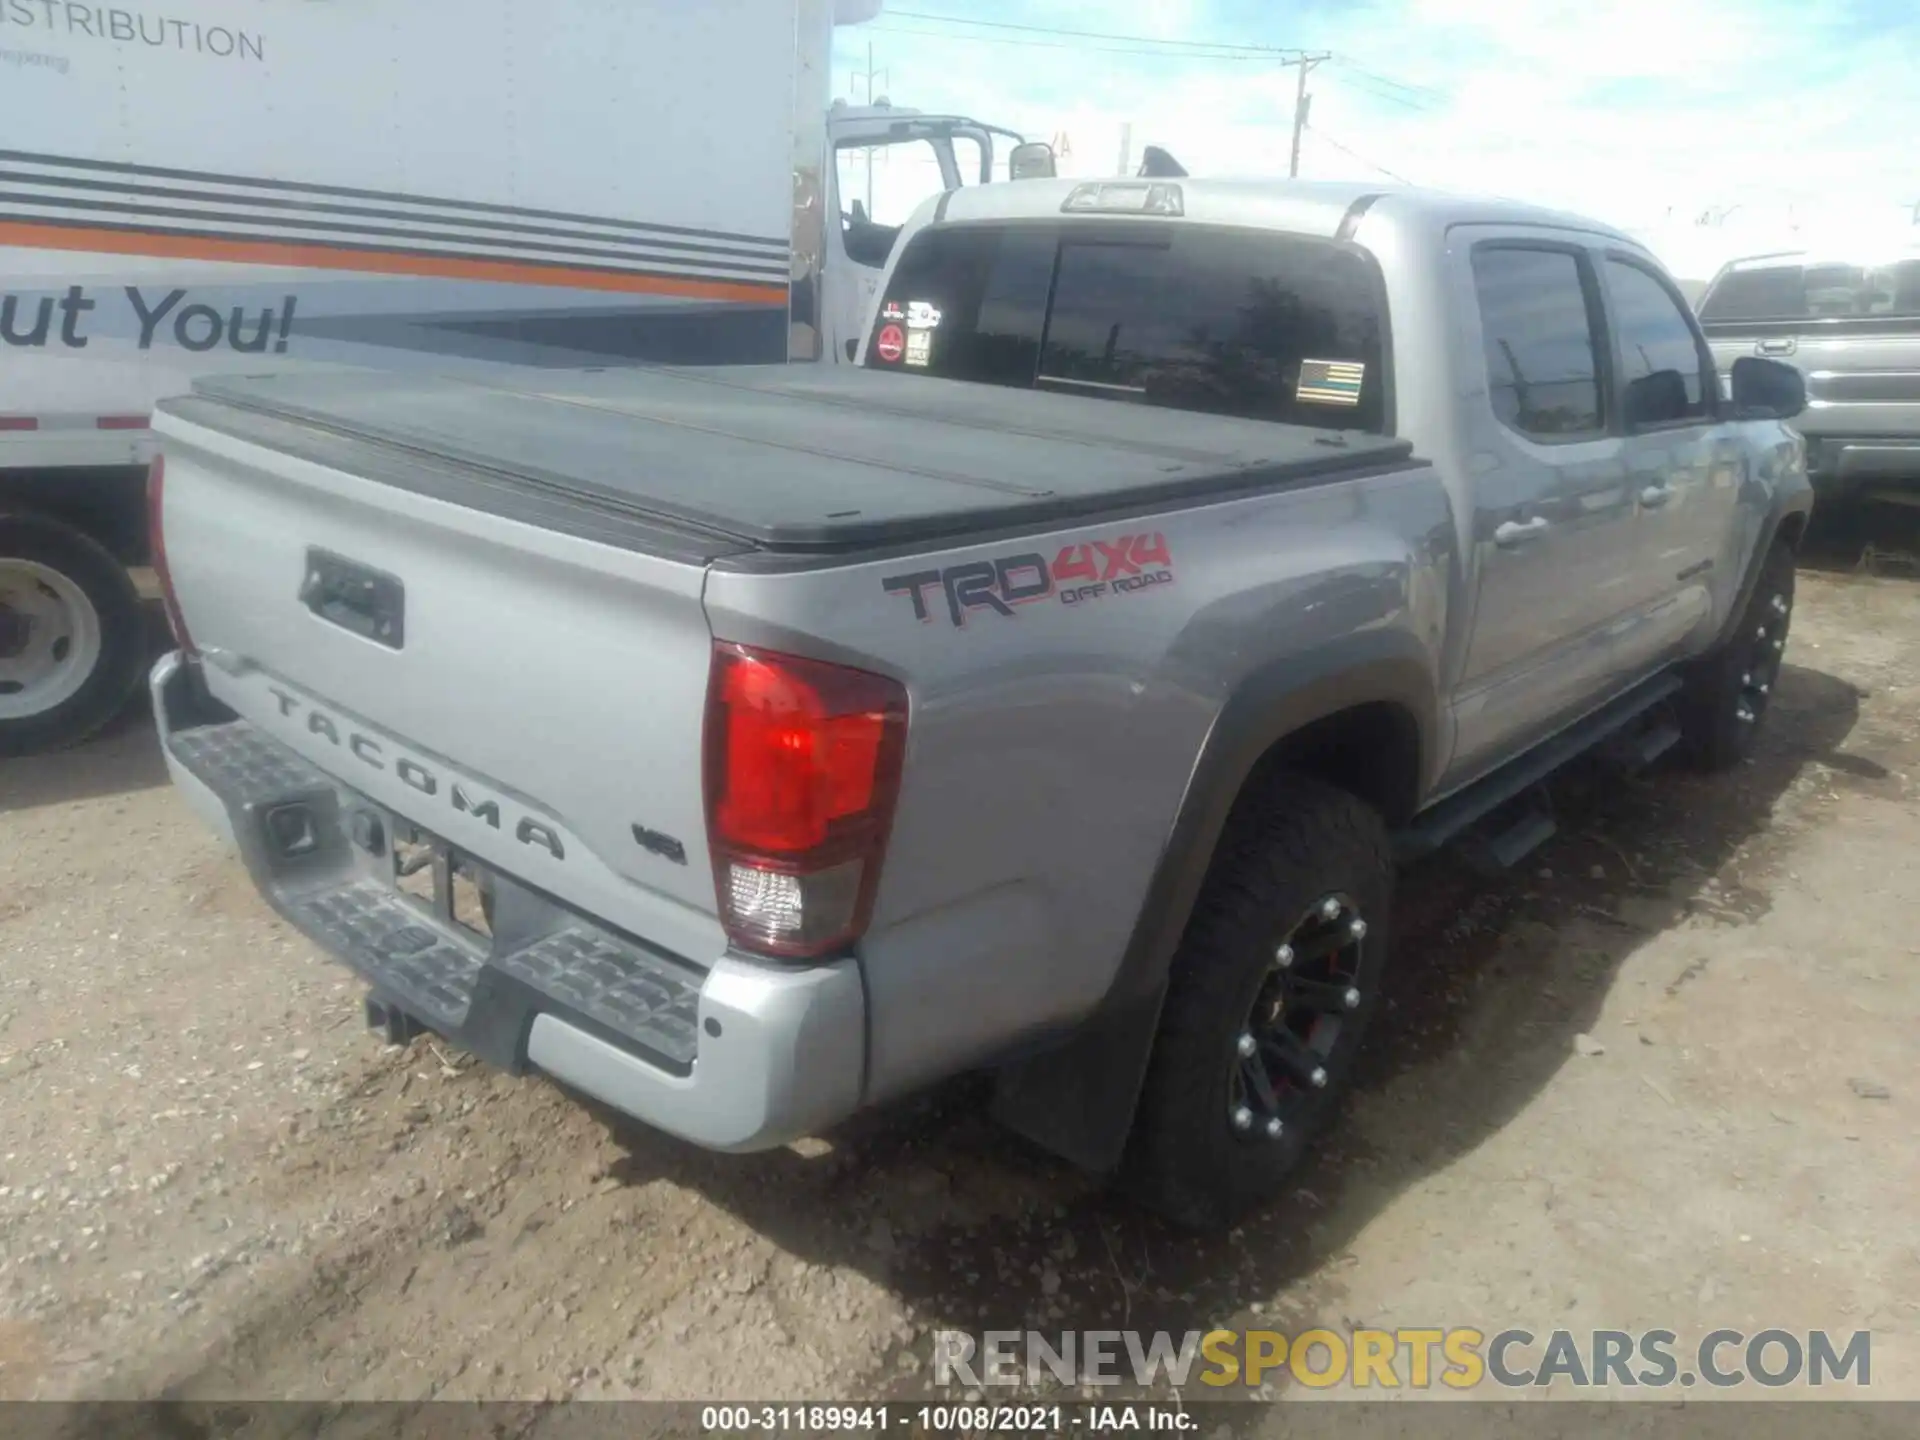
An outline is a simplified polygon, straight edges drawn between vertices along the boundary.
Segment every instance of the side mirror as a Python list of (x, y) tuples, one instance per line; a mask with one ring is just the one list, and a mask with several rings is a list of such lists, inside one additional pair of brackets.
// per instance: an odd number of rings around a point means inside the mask
[(1767, 418), (1785, 420), (1798, 416), (1808, 406), (1804, 376), (1796, 367), (1774, 360), (1749, 356), (1734, 360), (1730, 373), (1730, 395), (1735, 415), (1740, 418)]
[(1009, 177), (1015, 180), (1031, 178), (1054, 178), (1057, 173), (1055, 155), (1050, 145), (1042, 142), (1027, 142), (1014, 147), (1009, 154)]

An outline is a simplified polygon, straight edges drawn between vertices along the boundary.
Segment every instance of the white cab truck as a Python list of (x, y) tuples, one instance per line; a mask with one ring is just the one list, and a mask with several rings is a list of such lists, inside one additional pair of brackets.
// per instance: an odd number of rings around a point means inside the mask
[(876, 16), (882, 0), (558, 0), (544, 7), (474, 7), (463, 0), (390, 0), (376, 7), (317, 0), (183, 0), (169, 7), (0, 0), (0, 754), (29, 752), (82, 740), (119, 711), (143, 671), (146, 626), (128, 567), (145, 564), (144, 484), (154, 403), (210, 373), (369, 368), (475, 376), (514, 370), (850, 359), (898, 228), (923, 195), (989, 180), (1019, 136), (963, 117), (830, 104), (833, 31)]

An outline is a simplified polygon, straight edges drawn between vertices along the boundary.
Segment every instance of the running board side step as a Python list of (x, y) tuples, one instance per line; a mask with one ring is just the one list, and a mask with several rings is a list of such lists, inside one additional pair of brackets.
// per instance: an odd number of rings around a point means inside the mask
[[(1433, 853), (1494, 813), (1534, 789), (1568, 763), (1615, 741), (1625, 742), (1625, 756), (1644, 766), (1680, 740), (1679, 728), (1669, 723), (1652, 727), (1643, 735), (1626, 736), (1630, 726), (1682, 690), (1682, 677), (1670, 672), (1642, 683), (1509, 764), (1429, 808), (1394, 836), (1395, 857), (1404, 863)], [(1516, 861), (1553, 835), (1551, 812), (1535, 810), (1501, 829), (1486, 843), (1489, 857), (1508, 853)]]
[(1537, 786), (1495, 812), (1456, 841), (1465, 860), (1475, 869), (1490, 874), (1511, 869), (1557, 834), (1557, 824), (1545, 786)]
[(1622, 732), (1597, 750), (1599, 757), (1619, 770), (1631, 774), (1644, 770), (1678, 745), (1682, 738), (1681, 727), (1669, 718), (1650, 724), (1643, 730)]

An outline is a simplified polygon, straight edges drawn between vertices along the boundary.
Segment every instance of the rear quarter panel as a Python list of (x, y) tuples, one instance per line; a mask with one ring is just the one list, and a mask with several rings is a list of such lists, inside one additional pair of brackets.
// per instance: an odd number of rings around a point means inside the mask
[[(1248, 677), (1370, 632), (1388, 632), (1436, 676), (1456, 549), (1447, 497), (1434, 472), (1423, 466), (1165, 513), (1019, 535), (947, 551), (778, 575), (718, 568), (709, 577), (705, 603), (717, 638), (796, 650), (894, 675), (907, 683), (911, 708), (904, 785), (870, 931), (861, 948), (871, 1011), (869, 1099), (882, 1099), (1082, 1019), (1108, 994), (1209, 733), (1227, 700)], [(1118, 593), (1103, 580), (1060, 578), (1028, 603), (954, 613), (939, 582), (922, 590), (924, 619), (909, 589), (884, 583), (973, 563), (1039, 556), (1057, 573), (1084, 552), (1104, 577), (1112, 554), (1138, 554), (1139, 538), (1164, 543), (1167, 559), (1140, 567), (1160, 580)], [(1075, 599), (1065, 593), (1090, 583), (1104, 589)], [(1015, 586), (1038, 584), (1022, 569)]]

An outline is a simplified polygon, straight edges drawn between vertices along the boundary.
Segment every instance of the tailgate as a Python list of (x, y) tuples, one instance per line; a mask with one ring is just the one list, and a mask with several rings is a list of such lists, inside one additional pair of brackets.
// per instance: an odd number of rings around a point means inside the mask
[(679, 550), (587, 539), (591, 524), (549, 529), (365, 477), (398, 460), (418, 471), (439, 466), (453, 485), (458, 466), (339, 439), (324, 459), (296, 456), (163, 411), (155, 423), (166, 443), (164, 542), (182, 613), (215, 695), (330, 775), (476, 858), (613, 926), (704, 964), (722, 952), (701, 792), (702, 723), (712, 644), (701, 601), (706, 563), (728, 544), (686, 538)]

